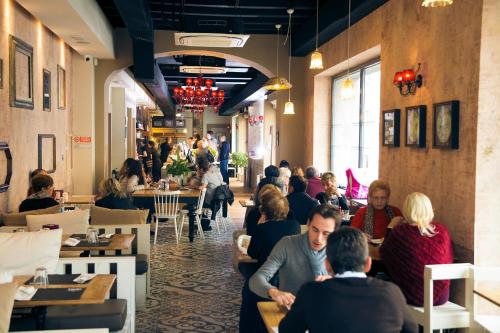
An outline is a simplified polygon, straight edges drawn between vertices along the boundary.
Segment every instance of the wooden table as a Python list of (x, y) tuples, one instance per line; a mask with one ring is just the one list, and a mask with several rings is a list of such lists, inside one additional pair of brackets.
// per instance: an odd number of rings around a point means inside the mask
[(252, 200), (252, 204), (247, 203), (247, 200), (239, 200), (239, 204), (243, 207), (246, 208), (250, 208), (255, 206), (255, 204)]
[(258, 261), (258, 260), (251, 257), (250, 256), (243, 253), (239, 252), (238, 258), (238, 262), (245, 263), (257, 263)]
[(94, 204), (95, 200), (95, 195), (69, 195), (68, 200), (67, 200), (61, 203), (64, 205), (69, 205), (88, 204)]
[(374, 260), (379, 261), (381, 260), (380, 253), (380, 246), (378, 245), (374, 245), (370, 243), (368, 244), (369, 250), (369, 254), (373, 261)]
[[(135, 237), (135, 234), (115, 234), (109, 239), (100, 239), (110, 241), (109, 245), (95, 246), (79, 246), (79, 243), (75, 246), (61, 246), (61, 251), (105, 251), (122, 250), (129, 249), (132, 245), (133, 241)], [(63, 241), (67, 239), (71, 235), (63, 235)]]
[(276, 302), (270, 301), (268, 302), (258, 302), (257, 305), (260, 314), (262, 318), (269, 333), (273, 333), (278, 332), (278, 327), (281, 320), (285, 317), (286, 313), (284, 310), (280, 309)]
[[(189, 224), (189, 238), (190, 242), (193, 242), (194, 238), (195, 213), (195, 209), (198, 203), (198, 198), (201, 191), (194, 189), (188, 190), (180, 190), (175, 192), (179, 192), (179, 203), (187, 204), (184, 209), (188, 210)], [(167, 194), (174, 192), (174, 191), (165, 191), (145, 189), (146, 190), (140, 190), (133, 192), (132, 196), (134, 200), (134, 206), (145, 209), (149, 209), (151, 214), (155, 211), (154, 202), (154, 195)]]

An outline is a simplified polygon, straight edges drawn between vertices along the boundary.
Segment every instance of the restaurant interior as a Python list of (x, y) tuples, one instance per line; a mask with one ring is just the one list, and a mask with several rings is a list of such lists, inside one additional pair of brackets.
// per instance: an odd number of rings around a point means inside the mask
[[(0, 332), (357, 332), (500, 332), (500, 195), (500, 113), (496, 108), (500, 103), (500, 7), (498, 0), (0, 0)], [(327, 320), (336, 310), (311, 297), (324, 316), (304, 305), (309, 284), (325, 285), (342, 279), (330, 248), (339, 237), (354, 237), (361, 229), (364, 271), (344, 270), (395, 288), (405, 304), (399, 308), (411, 323), (389, 331), (384, 312), (363, 310), (363, 298), (349, 297), (363, 315)], [(288, 239), (309, 239), (308, 252), (324, 255), (319, 269), (311, 262), (311, 278), (300, 278), (299, 289), (289, 288), (287, 259), (263, 282), (259, 280)], [(325, 232), (321, 249), (314, 249), (315, 220), (335, 221)], [(253, 255), (259, 236), (268, 248), (265, 257)], [(417, 232), (414, 239), (401, 236), (404, 225)], [(284, 230), (277, 220), (295, 223), (296, 231)], [(446, 286), (444, 302), (435, 301), (442, 284)], [(408, 285), (418, 286), (418, 302), (413, 299)], [(365, 311), (378, 318), (363, 320)], [(311, 323), (311, 312), (321, 324)]]

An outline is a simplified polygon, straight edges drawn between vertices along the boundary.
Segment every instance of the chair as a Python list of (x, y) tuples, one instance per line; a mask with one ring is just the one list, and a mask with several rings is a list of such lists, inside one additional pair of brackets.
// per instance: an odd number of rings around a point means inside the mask
[(225, 232), (229, 226), (230, 228), (231, 222), (230, 224), (231, 219), (229, 215), (229, 210), (227, 213), (227, 217), (223, 217), (223, 205), (221, 204), (219, 209), (216, 214), (215, 218), (215, 222), (218, 234), (220, 234), (220, 228), (222, 228)]
[(166, 194), (162, 194), (154, 195), (154, 200), (155, 212), (153, 215), (155, 222), (154, 244), (156, 245), (157, 240), (158, 226), (160, 219), (173, 219), (174, 223), (175, 233), (177, 245), (179, 240), (177, 221), (177, 215), (179, 211), (179, 207), (178, 202), (180, 191), (173, 191)]
[(478, 287), (478, 282), (481, 283), (480, 287), (486, 282), (491, 282), (495, 283), (490, 286), (491, 287), (497, 286), (500, 279), (500, 267), (480, 267), (474, 266), (471, 270), (471, 278), (473, 282), (468, 286), (471, 288), (465, 291), (472, 296), (472, 310), (470, 314), (471, 332), (500, 332), (500, 317), (498, 314), (498, 310), (491, 313), (497, 313), (497, 315), (489, 314), (484, 314), (478, 315), (477, 297), (483, 297), (480, 295), (474, 297), (472, 289)]
[[(203, 205), (205, 197), (206, 192), (206, 188), (203, 188), (200, 192), (198, 199), (197, 205), (195, 209), (195, 222), (197, 226), (198, 232), (198, 233), (203, 240), (205, 238), (203, 230), (202, 231), (201, 221), (203, 209)], [(180, 238), (182, 234), (183, 224), (184, 226), (184, 221), (186, 216), (189, 212), (190, 211), (184, 209), (182, 210), (181, 211), (181, 215), (182, 214), (178, 237)]]
[(465, 300), (465, 307), (449, 302), (439, 306), (433, 306), (433, 281), (438, 280), (442, 280), (465, 279), (466, 286), (466, 290), (472, 288), (471, 270), (472, 264), (444, 264), (440, 265), (426, 265), (424, 271), (424, 307), (408, 306), (416, 322), (424, 328), (424, 333), (431, 333), (435, 330), (454, 328), (468, 328), (470, 325), (470, 313), (472, 309), (472, 298), (470, 293), (466, 293)]

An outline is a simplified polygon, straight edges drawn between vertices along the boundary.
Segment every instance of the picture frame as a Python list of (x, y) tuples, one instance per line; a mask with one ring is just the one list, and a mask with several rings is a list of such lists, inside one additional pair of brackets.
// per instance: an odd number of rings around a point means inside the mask
[(57, 95), (58, 103), (57, 105), (58, 109), (66, 109), (66, 82), (65, 69), (61, 66), (58, 63), (57, 68)]
[(400, 109), (392, 109), (390, 110), (383, 111), (383, 132), (382, 130), (383, 136), (382, 145), (389, 147), (400, 147)]
[(0, 193), (5, 192), (7, 191), (10, 185), (10, 181), (12, 176), (12, 155), (9, 146), (6, 142), (0, 142), (0, 154), (4, 155), (6, 164), (5, 167), (5, 176), (4, 180), (0, 179)]
[(54, 173), (56, 170), (56, 136), (53, 134), (38, 134), (38, 169), (44, 169), (48, 173)]
[(460, 104), (458, 100), (449, 101), (433, 104), (433, 148), (444, 149), (459, 149), (459, 108)]
[(172, 119), (165, 119), (164, 122), (164, 126), (167, 128), (173, 128), (174, 126), (174, 120)]
[(425, 105), (420, 105), (416, 106), (406, 107), (406, 126), (405, 145), (411, 147), (422, 148), (426, 148), (426, 109), (427, 109)]
[(3, 59), (0, 58), (0, 89), (3, 89)]
[(10, 67), (9, 86), (10, 106), (13, 107), (29, 109), (34, 109), (33, 80), (33, 47), (20, 39), (19, 39), (11, 35), (9, 37), (9, 63)]
[(43, 69), (42, 76), (43, 77), (42, 81), (43, 91), (42, 90), (43, 111), (51, 111), (51, 73), (48, 69)]
[(175, 127), (178, 128), (184, 128), (185, 126), (185, 119), (176, 119), (175, 122)]

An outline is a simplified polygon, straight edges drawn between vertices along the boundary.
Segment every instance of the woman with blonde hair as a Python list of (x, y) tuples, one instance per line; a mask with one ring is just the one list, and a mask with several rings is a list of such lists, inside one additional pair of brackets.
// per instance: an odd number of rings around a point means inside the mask
[(331, 172), (325, 172), (321, 177), (321, 183), (324, 189), (324, 191), (317, 194), (315, 198), (319, 201), (320, 204), (325, 204), (327, 203), (332, 205), (340, 210), (349, 210), (347, 200), (344, 195), (340, 193), (338, 189), (337, 184), (336, 176)]
[[(441, 264), (449, 264), (453, 262), (453, 256), (452, 243), (447, 228), (434, 220), (434, 213), (430, 199), (424, 193), (414, 192), (407, 196), (403, 206), (403, 219), (393, 221), (388, 227), (389, 231), (380, 250), (381, 258), (391, 278), (401, 289), (409, 304), (423, 307), (424, 289), (424, 265)], [(434, 281), (434, 305), (441, 305), (448, 302), (450, 281), (445, 280)]]
[(99, 185), (99, 191), (100, 199), (95, 202), (95, 206), (111, 209), (136, 209), (132, 203), (131, 198), (127, 196), (127, 193), (120, 191), (120, 183), (114, 178), (107, 178), (109, 179), (102, 180)]
[(351, 226), (360, 229), (371, 238), (378, 239), (385, 237), (387, 227), (391, 221), (398, 221), (402, 215), (400, 210), (396, 207), (388, 204), (391, 191), (389, 184), (385, 181), (381, 180), (375, 180), (370, 184), (368, 192), (368, 205), (359, 209), (356, 213), (352, 221)]
[(304, 177), (304, 172), (302, 168), (300, 167), (293, 167), (291, 170), (291, 176), (297, 176)]

